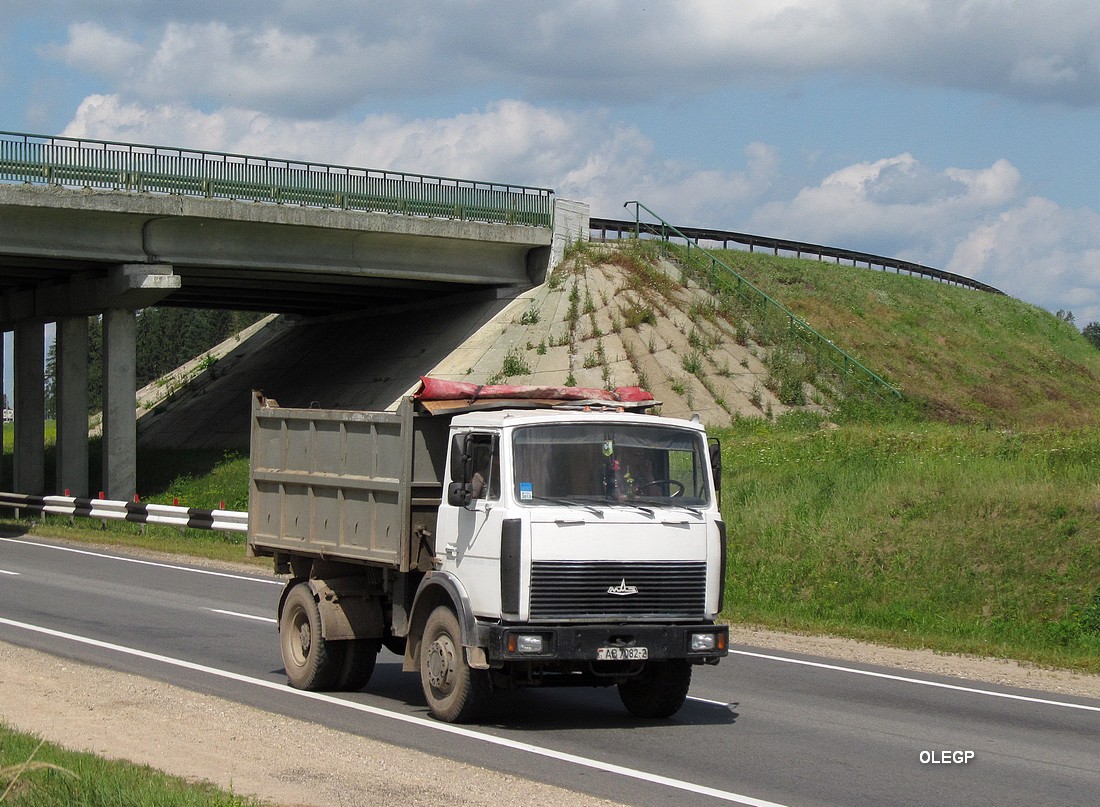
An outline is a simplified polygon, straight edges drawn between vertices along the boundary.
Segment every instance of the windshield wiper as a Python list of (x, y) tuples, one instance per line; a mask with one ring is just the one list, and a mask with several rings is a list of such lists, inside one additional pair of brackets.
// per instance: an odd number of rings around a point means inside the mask
[[(698, 518), (703, 518), (703, 514), (701, 510), (694, 506), (679, 502), (674, 498), (661, 498), (660, 500), (646, 499), (646, 504), (659, 509), (676, 508), (687, 510)], [(623, 504), (628, 504), (648, 511), (648, 508), (643, 508), (635, 502), (623, 502)]]
[(620, 501), (608, 498), (607, 503), (612, 506), (620, 506), (633, 508), (639, 510), (653, 519), (654, 516), (654, 512), (651, 508), (635, 503), (637, 502), (626, 500)]
[(601, 518), (604, 516), (603, 511), (588, 503), (566, 498), (536, 496), (531, 500), (538, 501), (542, 501), (565, 506), (582, 508)]

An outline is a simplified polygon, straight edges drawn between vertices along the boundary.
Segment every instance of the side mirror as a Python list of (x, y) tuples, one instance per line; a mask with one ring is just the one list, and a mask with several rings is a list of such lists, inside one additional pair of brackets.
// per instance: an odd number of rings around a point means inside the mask
[(716, 492), (719, 498), (720, 505), (722, 475), (722, 470), (721, 447), (719, 441), (715, 438), (709, 438), (708, 447), (710, 463)]
[(466, 482), (452, 482), (448, 484), (447, 495), (448, 504), (455, 507), (467, 507), (471, 501), (471, 484)]
[(468, 450), (468, 446), (469, 434), (457, 434), (452, 437), (450, 456), (450, 476), (452, 480), (464, 479), (467, 475), (466, 468), (469, 461)]

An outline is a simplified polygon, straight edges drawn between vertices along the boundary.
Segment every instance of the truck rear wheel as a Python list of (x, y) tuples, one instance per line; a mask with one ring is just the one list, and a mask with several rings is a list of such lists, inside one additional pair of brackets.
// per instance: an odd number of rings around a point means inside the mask
[(378, 640), (368, 639), (358, 639), (341, 642), (345, 654), (334, 684), (335, 690), (352, 692), (361, 690), (367, 685), (374, 671), (380, 644)]
[(287, 596), (280, 621), (280, 647), (286, 673), (291, 686), (298, 689), (316, 691), (330, 688), (340, 671), (343, 660), (344, 648), (335, 642), (326, 642), (322, 635), (322, 623), (319, 607), (309, 586), (303, 583), (295, 586)]
[(646, 718), (666, 718), (676, 713), (685, 702), (690, 685), (692, 670), (690, 664), (684, 660), (649, 661), (640, 677), (618, 684), (618, 690), (622, 701), (630, 713), (637, 717)]
[(489, 680), (487, 670), (472, 670), (466, 662), (459, 623), (453, 611), (444, 605), (432, 611), (426, 623), (419, 652), (419, 664), (422, 686), (431, 714), (444, 722), (464, 722), (474, 719), (483, 710), (489, 695)]

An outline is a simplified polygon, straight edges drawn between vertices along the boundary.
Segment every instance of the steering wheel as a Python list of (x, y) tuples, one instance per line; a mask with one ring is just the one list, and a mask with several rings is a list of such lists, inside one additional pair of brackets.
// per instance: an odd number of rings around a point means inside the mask
[(678, 480), (669, 478), (649, 481), (638, 484), (635, 487), (636, 493), (649, 488), (671, 484), (677, 488), (677, 489), (670, 493), (670, 497), (675, 497), (682, 496), (686, 489), (684, 484)]

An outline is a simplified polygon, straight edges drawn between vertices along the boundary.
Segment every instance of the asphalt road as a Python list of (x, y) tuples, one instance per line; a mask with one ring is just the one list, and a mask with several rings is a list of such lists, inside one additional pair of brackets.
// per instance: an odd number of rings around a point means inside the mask
[(739, 646), (719, 667), (697, 669), (689, 703), (670, 721), (641, 721), (628, 717), (614, 689), (530, 690), (501, 694), (488, 720), (480, 726), (451, 727), (428, 718), (416, 675), (401, 672), (399, 658), (384, 652), (367, 692), (335, 695), (301, 693), (286, 687), (273, 619), (282, 583), (270, 576), (227, 573), (205, 568), (138, 559), (31, 538), (0, 538), (0, 640), (152, 678), (369, 737), (633, 805), (714, 804), (727, 803), (799, 805), (1096, 805), (1100, 799), (1100, 701), (963, 681)]

